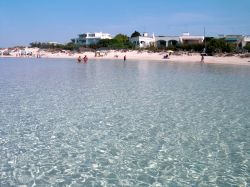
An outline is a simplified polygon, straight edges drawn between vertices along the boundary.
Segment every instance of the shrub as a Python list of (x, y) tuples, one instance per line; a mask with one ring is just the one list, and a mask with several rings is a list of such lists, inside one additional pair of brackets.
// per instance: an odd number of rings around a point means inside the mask
[(243, 48), (246, 50), (249, 52), (250, 52), (250, 43), (249, 43)]

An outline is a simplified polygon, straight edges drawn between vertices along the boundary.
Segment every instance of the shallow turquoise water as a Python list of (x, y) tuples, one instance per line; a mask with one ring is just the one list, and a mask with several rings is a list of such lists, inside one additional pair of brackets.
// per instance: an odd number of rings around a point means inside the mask
[(171, 64), (154, 62), (118, 61), (90, 61), (86, 64), (78, 64), (71, 60), (25, 59), (0, 59), (0, 186), (4, 187), (21, 185), (28, 186), (153, 186), (250, 186), (250, 66), (238, 66), (187, 64)]

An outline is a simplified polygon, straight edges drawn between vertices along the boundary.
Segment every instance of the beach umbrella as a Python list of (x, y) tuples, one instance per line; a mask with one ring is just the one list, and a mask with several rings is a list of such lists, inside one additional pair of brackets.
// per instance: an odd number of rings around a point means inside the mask
[(174, 53), (174, 51), (172, 50), (167, 50), (168, 53)]

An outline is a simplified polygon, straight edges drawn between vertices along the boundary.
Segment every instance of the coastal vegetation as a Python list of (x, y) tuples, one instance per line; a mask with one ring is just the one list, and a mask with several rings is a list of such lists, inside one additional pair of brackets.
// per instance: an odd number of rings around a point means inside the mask
[(249, 43), (243, 48), (248, 52), (250, 52), (250, 43)]
[(237, 46), (233, 44), (229, 43), (228, 43), (223, 39), (216, 39), (214, 38), (209, 41), (208, 42), (206, 48), (208, 53), (231, 53), (236, 52), (236, 48)]
[[(107, 49), (112, 49), (116, 50), (126, 49), (141, 50), (140, 48), (136, 48), (129, 40), (128, 36), (120, 33), (116, 35), (113, 39), (101, 39), (97, 44), (88, 46), (89, 47), (78, 45), (72, 42), (65, 44), (50, 43), (38, 42), (34, 42), (30, 43), (30, 47), (37, 47), (43, 49), (61, 50), (80, 51), (92, 50)], [(237, 44), (228, 43), (225, 39), (221, 38), (206, 37), (204, 43), (200, 44), (178, 44), (178, 43), (164, 47), (151, 46), (146, 48), (147, 51), (153, 52), (157, 52), (171, 50), (175, 51), (198, 52), (203, 52), (204, 48), (206, 48), (206, 52), (208, 55), (212, 55), (220, 53), (234, 53), (243, 52), (235, 45)], [(131, 35), (131, 37), (135, 37), (140, 36), (140, 32), (134, 31)], [(244, 47), (243, 51), (250, 52), (250, 43)]]
[(180, 51), (197, 52), (202, 52), (205, 47), (206, 49), (206, 53), (210, 55), (216, 54), (219, 53), (234, 53), (238, 52), (237, 50), (237, 46), (234, 44), (228, 43), (223, 39), (219, 39), (208, 37), (210, 38), (205, 38), (205, 42), (201, 44), (178, 44), (174, 46), (172, 45), (171, 45), (165, 48), (168, 50)]
[(133, 47), (133, 46), (129, 41), (129, 37), (126, 35), (122, 34), (118, 34), (112, 39), (103, 39), (98, 42), (96, 46), (96, 48), (100, 48), (113, 49), (132, 49)]
[(118, 34), (112, 39), (101, 39), (97, 44), (86, 47), (78, 45), (72, 42), (70, 42), (66, 44), (58, 44), (52, 43), (46, 42), (48, 43), (42, 42), (34, 42), (30, 43), (30, 47), (36, 47), (42, 49), (66, 50), (77, 51), (81, 51), (85, 50), (83, 48), (91, 50), (92, 49), (98, 49), (102, 48), (109, 49), (133, 49), (134, 47), (129, 41), (129, 37), (126, 35), (122, 34)]
[(61, 49), (66, 50), (79, 50), (79, 47), (81, 47), (77, 45), (71, 42), (70, 42), (66, 44), (58, 44), (46, 42), (32, 42), (31, 44), (30, 42), (30, 47), (36, 47), (42, 49), (59, 49), (63, 50)]

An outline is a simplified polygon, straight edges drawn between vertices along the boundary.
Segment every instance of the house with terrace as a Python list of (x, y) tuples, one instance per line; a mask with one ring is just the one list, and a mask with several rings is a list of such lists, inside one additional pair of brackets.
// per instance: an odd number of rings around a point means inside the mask
[(78, 45), (82, 46), (86, 46), (95, 45), (102, 39), (112, 39), (112, 36), (111, 35), (107, 33), (97, 32), (92, 33), (86, 32), (88, 33), (80, 34), (79, 34), (78, 38), (71, 39), (72, 42)]
[(163, 48), (173, 46), (175, 46), (180, 43), (180, 41), (179, 36), (156, 36), (155, 38), (156, 46), (159, 48)]
[(244, 47), (248, 45), (250, 45), (250, 35), (248, 36), (244, 36), (242, 39), (241, 43), (242, 47)]
[(179, 37), (180, 43), (185, 45), (186, 43), (186, 45), (195, 44), (202, 44), (204, 41), (205, 36), (204, 38), (204, 36), (194, 35), (190, 35), (190, 33), (183, 33), (182, 36)]
[(142, 34), (142, 36), (138, 36), (132, 37), (130, 38), (130, 42), (136, 46), (136, 47), (140, 48), (144, 48), (152, 46), (155, 46), (155, 38), (154, 34), (151, 36), (147, 35), (149, 34), (145, 32), (145, 33)]

